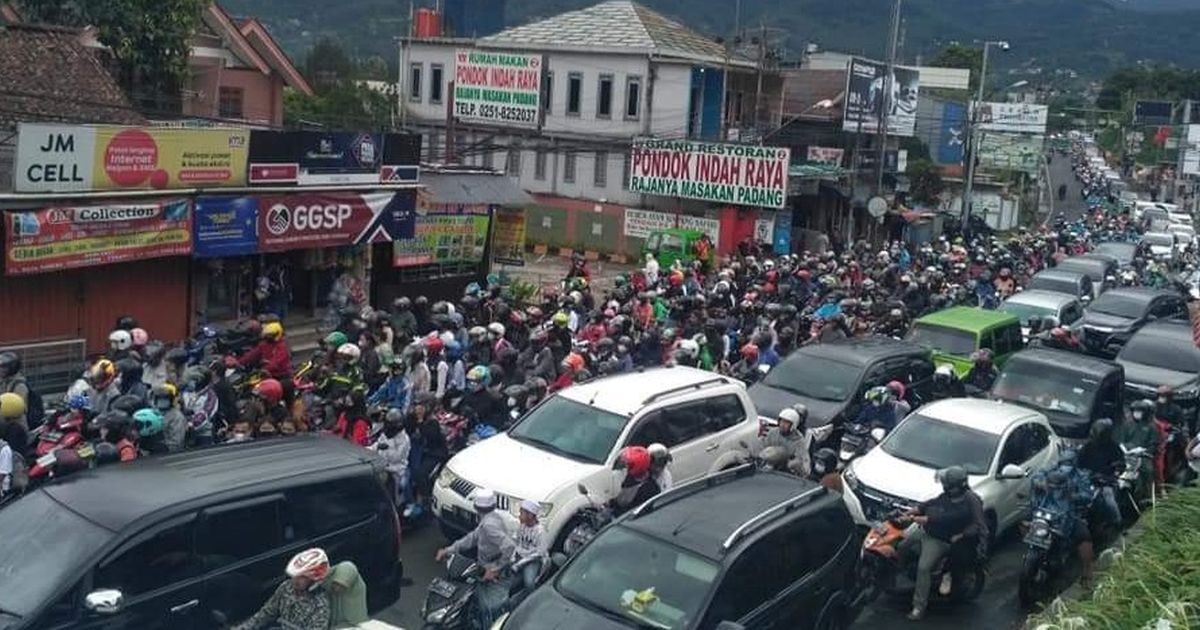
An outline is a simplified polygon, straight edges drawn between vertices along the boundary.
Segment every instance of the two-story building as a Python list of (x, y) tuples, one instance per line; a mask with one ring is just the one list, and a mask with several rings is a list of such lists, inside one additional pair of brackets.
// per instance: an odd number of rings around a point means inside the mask
[[(628, 192), (631, 139), (644, 136), (717, 140), (734, 136), (751, 137), (754, 130), (779, 126), (780, 83), (776, 75), (762, 72), (754, 60), (667, 17), (629, 0), (613, 0), (479, 38), (405, 38), (400, 49), (401, 83), (400, 102), (407, 124), (424, 134), (426, 161), (464, 164), (504, 170), (537, 200), (527, 212), (527, 241), (557, 247), (584, 247), (592, 251), (632, 253), (640, 246), (638, 231), (624, 227), (626, 209), (687, 213), (719, 220), (726, 207)], [(473, 125), (450, 118), (457, 50), (472, 49), (543, 55), (539, 123), (532, 128)]]

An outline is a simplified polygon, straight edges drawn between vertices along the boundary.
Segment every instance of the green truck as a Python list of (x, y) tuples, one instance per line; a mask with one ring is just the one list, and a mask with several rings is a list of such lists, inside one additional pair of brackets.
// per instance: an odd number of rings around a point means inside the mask
[(984, 347), (992, 351), (996, 368), (1002, 367), (1009, 357), (1024, 347), (1020, 319), (1014, 315), (1000, 311), (969, 307), (953, 307), (925, 315), (915, 321), (906, 339), (929, 348), (932, 352), (934, 363), (938, 365), (950, 364), (959, 378), (964, 377), (972, 367), (971, 353)]

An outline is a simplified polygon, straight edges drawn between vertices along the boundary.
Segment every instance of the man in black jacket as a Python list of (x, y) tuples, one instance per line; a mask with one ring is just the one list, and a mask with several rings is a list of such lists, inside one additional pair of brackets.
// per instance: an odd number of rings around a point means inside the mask
[(899, 551), (903, 554), (919, 553), (912, 610), (907, 617), (912, 621), (923, 619), (930, 594), (933, 570), (956, 542), (980, 535), (976, 504), (969, 496), (968, 475), (962, 467), (954, 466), (941, 471), (939, 475), (944, 493), (919, 506), (912, 512), (912, 520), (920, 526), (902, 542)]

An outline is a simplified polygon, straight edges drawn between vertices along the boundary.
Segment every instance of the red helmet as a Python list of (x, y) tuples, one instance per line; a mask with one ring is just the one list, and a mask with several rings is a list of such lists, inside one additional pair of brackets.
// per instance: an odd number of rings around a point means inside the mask
[(619, 468), (623, 468), (627, 471), (627, 475), (636, 478), (643, 477), (649, 473), (652, 459), (650, 453), (645, 447), (639, 446), (630, 446), (622, 449), (618, 457)]
[(684, 280), (684, 275), (682, 271), (676, 270), (671, 273), (669, 277), (669, 281), (672, 286), (681, 286)]
[(436, 336), (432, 336), (425, 340), (425, 345), (429, 354), (435, 354), (442, 351), (444, 347), (444, 344), (440, 338)]
[(265, 379), (254, 387), (253, 394), (262, 398), (272, 405), (278, 404), (283, 399), (283, 389), (281, 383), (275, 379)]
[(759, 356), (759, 350), (758, 346), (752, 343), (748, 343), (740, 348), (740, 353), (743, 358), (749, 360), (757, 360)]
[(795, 273), (796, 277), (802, 280), (809, 280), (811, 276), (811, 272), (806, 269), (800, 269)]

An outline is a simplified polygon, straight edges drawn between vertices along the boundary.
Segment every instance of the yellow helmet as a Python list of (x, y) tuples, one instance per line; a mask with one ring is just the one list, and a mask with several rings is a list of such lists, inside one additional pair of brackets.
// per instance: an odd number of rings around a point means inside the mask
[(278, 339), (282, 337), (284, 332), (283, 328), (280, 322), (275, 321), (269, 322), (263, 325), (261, 335), (264, 339)]
[(7, 419), (22, 417), (26, 412), (26, 404), (24, 399), (16, 393), (8, 393), (0, 394), (0, 417)]

